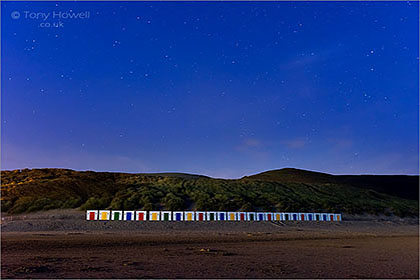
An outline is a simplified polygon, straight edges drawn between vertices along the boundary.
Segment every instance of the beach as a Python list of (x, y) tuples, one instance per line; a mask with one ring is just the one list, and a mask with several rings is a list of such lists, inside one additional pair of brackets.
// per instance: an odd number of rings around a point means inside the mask
[(353, 218), (339, 222), (204, 222), (179, 222), (85, 221), (83, 212), (77, 211), (56, 210), (25, 215), (15, 216), (13, 220), (2, 215), (2, 278), (9, 278), (415, 278), (419, 278), (418, 225), (414, 219), (374, 219), (370, 217)]

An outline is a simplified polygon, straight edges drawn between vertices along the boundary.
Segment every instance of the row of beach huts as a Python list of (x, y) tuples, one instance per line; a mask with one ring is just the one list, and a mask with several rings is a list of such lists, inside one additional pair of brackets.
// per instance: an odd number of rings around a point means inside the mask
[(111, 210), (87, 210), (86, 215), (86, 220), (98, 220), (102, 221), (113, 220), (136, 221), (341, 221), (341, 214), (325, 213), (294, 213), (272, 212), (234, 212), (212, 211), (133, 211)]

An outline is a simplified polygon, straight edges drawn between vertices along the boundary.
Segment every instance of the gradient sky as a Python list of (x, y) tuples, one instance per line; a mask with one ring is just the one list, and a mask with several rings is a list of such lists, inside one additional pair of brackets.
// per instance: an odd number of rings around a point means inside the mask
[[(216, 177), (235, 178), (271, 169), (293, 167), (338, 174), (418, 174), (419, 166), (419, 97), (419, 28), (418, 2), (366, 3), (281, 2), (273, 3), (234, 2), (164, 3), (160, 2), (110, 3), (54, 3), (2, 2), (1, 105), (1, 169), (55, 167), (83, 170), (139, 172), (158, 172), (173, 171), (203, 174)], [(24, 12), (70, 11), (90, 11), (90, 19), (64, 19), (62, 28), (40, 28), (41, 19), (25, 19)], [(21, 12), (18, 20), (10, 17), (13, 11)]]

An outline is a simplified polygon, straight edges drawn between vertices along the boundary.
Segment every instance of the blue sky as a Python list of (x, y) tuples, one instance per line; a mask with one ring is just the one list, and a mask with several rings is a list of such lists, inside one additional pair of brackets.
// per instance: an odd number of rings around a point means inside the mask
[[(1, 67), (2, 169), (53, 167), (83, 170), (139, 172), (179, 172), (198, 173), (216, 177), (235, 178), (271, 169), (292, 167), (338, 174), (418, 174), (419, 55), (418, 2), (345, 2), (262, 2), (160, 2), (56, 3), (2, 2), (2, 61)], [(43, 20), (40, 13), (67, 12), (76, 14), (89, 11), (89, 18)], [(40, 27), (43, 21), (53, 25), (60, 21), (63, 27)], [(17, 11), (21, 15), (18, 19), (11, 18), (11, 13)], [(39, 19), (29, 18), (37, 14)]]

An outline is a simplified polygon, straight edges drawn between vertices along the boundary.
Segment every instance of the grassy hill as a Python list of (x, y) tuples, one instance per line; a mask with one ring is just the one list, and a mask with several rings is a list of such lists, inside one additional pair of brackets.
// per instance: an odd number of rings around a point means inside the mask
[(284, 168), (284, 169), (268, 171), (244, 178), (266, 181), (273, 181), (281, 183), (288, 183), (293, 182), (297, 183), (318, 184), (332, 183), (342, 185), (349, 185), (361, 188), (370, 189), (383, 193), (407, 199), (418, 200), (419, 196), (419, 176), (395, 175), (333, 175), (317, 172), (310, 171), (291, 168)]
[(248, 211), (253, 210), (276, 211), (323, 211), (347, 213), (395, 214), (401, 216), (418, 216), (418, 176), (338, 176), (295, 169), (284, 169), (265, 172), (255, 175), (234, 180), (216, 179), (203, 176), (178, 173), (138, 174), (82, 171), (76, 171), (64, 169), (23, 169), (25, 170), (1, 171), (1, 209), (10, 213), (18, 213), (59, 208), (104, 209), (185, 210), (189, 209), (206, 210)]

